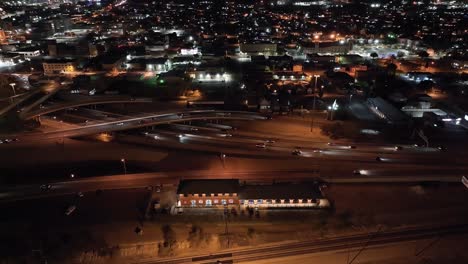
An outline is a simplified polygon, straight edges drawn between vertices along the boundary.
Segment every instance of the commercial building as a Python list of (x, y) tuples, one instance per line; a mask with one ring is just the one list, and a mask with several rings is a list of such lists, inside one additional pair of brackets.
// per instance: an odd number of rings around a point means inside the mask
[(43, 67), (45, 76), (46, 75), (54, 75), (66, 73), (70, 73), (74, 72), (76, 67), (76, 63), (75, 60), (67, 59), (53, 59), (55, 60), (50, 60), (43, 62)]
[(239, 180), (235, 179), (219, 179), (215, 180), (185, 180), (181, 181), (177, 192), (178, 206), (181, 207), (204, 208), (212, 208), (237, 207), (243, 208), (252, 207), (260, 209), (287, 208), (326, 208), (330, 207), (329, 201), (322, 195), (319, 184), (314, 182), (290, 183), (276, 183), (252, 184), (248, 183), (240, 184)]
[(166, 58), (140, 57), (136, 57), (126, 62), (126, 66), (127, 70), (146, 71), (159, 73), (166, 72), (172, 69), (172, 64), (170, 60)]
[(276, 55), (277, 51), (277, 44), (271, 43), (243, 43), (245, 44), (240, 44), (240, 50), (242, 53), (246, 53), (250, 55)]
[(27, 58), (36, 57), (41, 55), (41, 51), (39, 49), (35, 48), (22, 48), (24, 49), (15, 50), (17, 51), (12, 51), (11, 53), (20, 55), (25, 58)]
[(345, 54), (349, 52), (352, 48), (352, 45), (349, 41), (348, 43), (341, 41), (319, 41), (315, 42), (305, 42), (301, 44), (301, 48), (304, 54)]
[(100, 60), (103, 70), (111, 71), (112, 70), (119, 70), (125, 59), (123, 56), (103, 56)]
[(239, 200), (238, 193), (240, 189), (240, 185), (238, 180), (231, 179), (229, 180), (182, 180), (179, 184), (178, 191), (177, 189), (178, 206), (183, 207), (212, 207), (228, 205), (239, 205)]

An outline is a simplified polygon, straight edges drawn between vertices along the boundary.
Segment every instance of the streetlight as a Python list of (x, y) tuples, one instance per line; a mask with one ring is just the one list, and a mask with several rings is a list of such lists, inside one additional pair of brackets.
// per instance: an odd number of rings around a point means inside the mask
[(70, 176), (70, 178), (74, 178), (75, 176), (75, 174), (71, 173)]
[(313, 109), (315, 112), (315, 102), (317, 89), (317, 85), (318, 79), (320, 76), (321, 75), (313, 75), (314, 79), (315, 77), (314, 93)]
[(334, 113), (339, 107), (336, 100), (335, 100), (331, 106), (328, 106), (329, 114), (329, 120), (333, 120), (334, 118)]
[(16, 96), (16, 92), (15, 89), (16, 83), (11, 83), (8, 85), (10, 85), (13, 91), (14, 95), (15, 96)]
[(225, 164), (226, 154), (222, 153), (221, 152), (220, 157), (222, 162), (223, 168), (225, 168)]
[(120, 161), (122, 162), (124, 171), (124, 174), (127, 174), (126, 160), (123, 158), (122, 157)]

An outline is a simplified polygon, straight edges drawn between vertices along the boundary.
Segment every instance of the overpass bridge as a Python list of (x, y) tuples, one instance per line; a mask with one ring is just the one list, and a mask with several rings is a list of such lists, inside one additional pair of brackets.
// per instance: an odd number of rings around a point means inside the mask
[(267, 118), (254, 112), (236, 111), (199, 110), (192, 111), (185, 111), (172, 113), (154, 114), (136, 117), (123, 117), (116, 120), (66, 129), (53, 131), (44, 133), (39, 133), (24, 135), (18, 135), (16, 136), (22, 140), (37, 140), (84, 136), (108, 132), (121, 131), (146, 127), (149, 127), (157, 125), (195, 121), (202, 120), (263, 120)]
[(26, 120), (35, 118), (47, 114), (72, 108), (90, 105), (107, 104), (130, 103), (150, 103), (154, 101), (150, 98), (132, 98), (124, 97), (126, 98), (120, 97), (116, 98), (115, 96), (110, 98), (100, 98), (69, 102), (60, 104), (57, 104), (50, 107), (40, 109), (26, 113), (21, 115), (22, 119)]

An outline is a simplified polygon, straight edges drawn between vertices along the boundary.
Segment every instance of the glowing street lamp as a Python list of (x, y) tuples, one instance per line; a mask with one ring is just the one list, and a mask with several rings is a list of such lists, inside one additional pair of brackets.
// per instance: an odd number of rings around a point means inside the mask
[(124, 171), (124, 174), (127, 174), (126, 160), (123, 158), (122, 157), (120, 161), (122, 162)]
[(13, 91), (14, 96), (16, 96), (16, 92), (15, 89), (16, 83), (12, 83), (8, 84), (10, 85)]
[(222, 153), (221, 152), (220, 156), (222, 163), (223, 168), (225, 168), (225, 166), (226, 154)]
[(330, 120), (333, 120), (334, 116), (334, 112), (339, 109), (339, 108), (338, 104), (336, 100), (334, 100), (333, 104), (330, 106), (328, 106)]

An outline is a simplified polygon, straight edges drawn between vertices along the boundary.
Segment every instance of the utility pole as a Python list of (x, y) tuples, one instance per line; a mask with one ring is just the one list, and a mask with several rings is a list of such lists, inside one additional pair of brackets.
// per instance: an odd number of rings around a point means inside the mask
[(227, 246), (229, 249), (230, 243), (229, 235), (228, 224), (228, 208), (226, 204), (224, 206), (224, 211), (225, 227), (225, 233), (227, 241)]
[(383, 226), (379, 226), (378, 230), (373, 234), (372, 233), (370, 237), (369, 238), (369, 239), (365, 244), (351, 260), (348, 264), (352, 264), (355, 260), (369, 245), (371, 241), (374, 237), (376, 235), (379, 233), (382, 227)]

